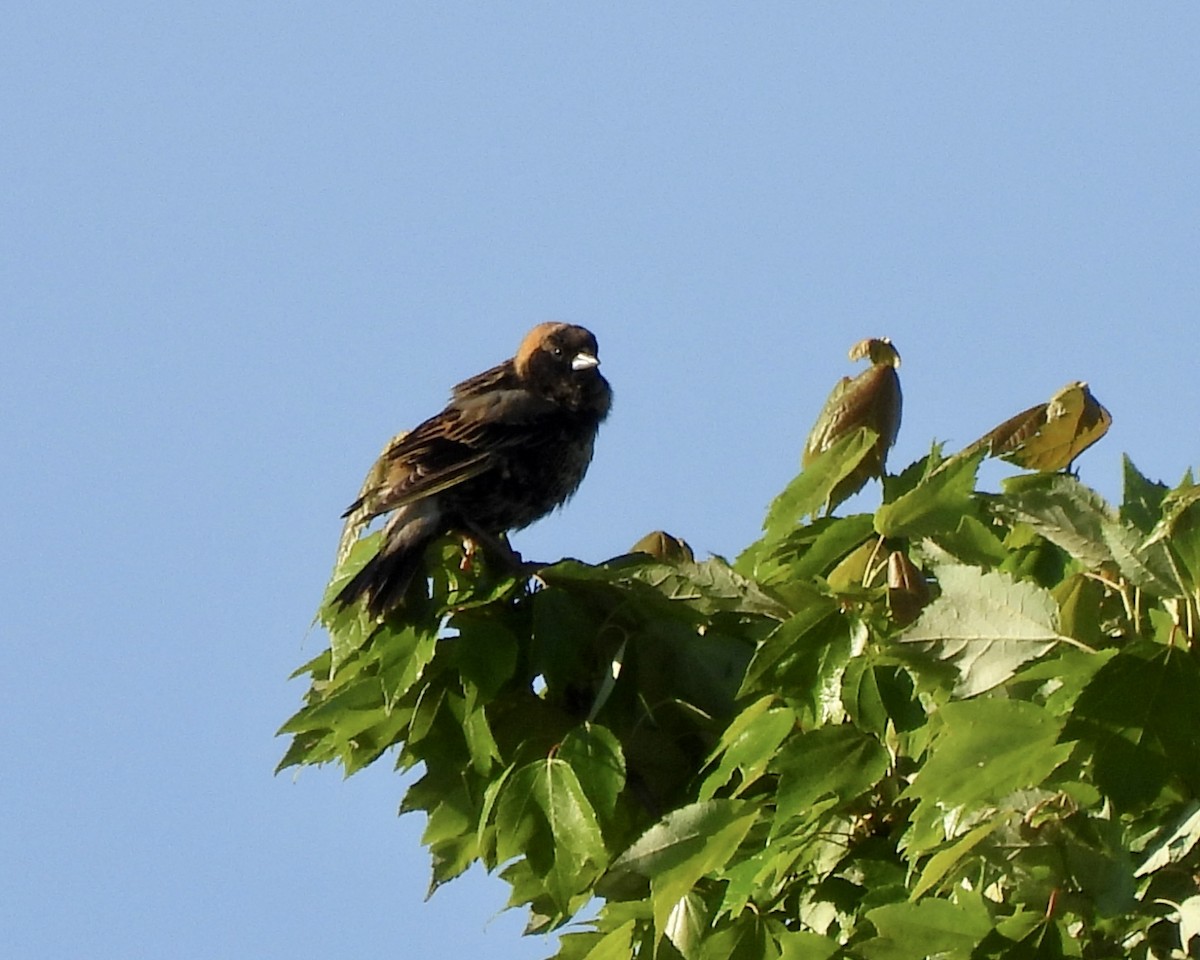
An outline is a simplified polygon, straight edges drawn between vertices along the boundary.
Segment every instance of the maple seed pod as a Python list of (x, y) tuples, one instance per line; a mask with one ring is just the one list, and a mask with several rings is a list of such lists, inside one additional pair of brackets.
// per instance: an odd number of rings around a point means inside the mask
[(893, 621), (899, 626), (906, 626), (916, 620), (922, 610), (930, 601), (929, 585), (920, 571), (903, 551), (893, 551), (888, 557), (888, 602)]

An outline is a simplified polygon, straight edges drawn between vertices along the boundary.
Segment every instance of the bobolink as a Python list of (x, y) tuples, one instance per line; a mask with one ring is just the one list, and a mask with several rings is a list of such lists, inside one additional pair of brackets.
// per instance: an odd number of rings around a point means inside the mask
[(543, 323), (533, 328), (522, 341), (514, 357), (455, 386), (447, 408), (392, 442), (370, 473), (359, 498), (342, 514), (362, 524), (390, 511), (378, 553), (344, 586), (335, 599), (345, 606), (364, 596), (369, 613), (378, 617), (403, 599), (429, 543), (452, 530), (495, 549), (505, 549), (497, 539), (501, 534), (527, 526), (565, 502), (579, 487), (591, 460), (596, 432), (611, 408), (611, 388), (600, 372), (596, 339), (585, 327), (560, 323)]

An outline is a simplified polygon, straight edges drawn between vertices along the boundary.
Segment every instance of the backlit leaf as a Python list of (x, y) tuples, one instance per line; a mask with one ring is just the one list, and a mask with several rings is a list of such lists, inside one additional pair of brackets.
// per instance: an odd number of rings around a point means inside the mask
[(870, 429), (860, 428), (840, 438), (813, 460), (784, 490), (771, 504), (764, 522), (764, 541), (777, 541), (793, 529), (803, 517), (815, 515), (828, 503), (834, 489), (872, 453), (878, 436)]
[(875, 529), (881, 536), (918, 538), (944, 531), (952, 531), (958, 528), (962, 517), (972, 511), (972, 496), (981, 453), (960, 460), (947, 461), (915, 487), (892, 502), (882, 505), (876, 512), (874, 521)]

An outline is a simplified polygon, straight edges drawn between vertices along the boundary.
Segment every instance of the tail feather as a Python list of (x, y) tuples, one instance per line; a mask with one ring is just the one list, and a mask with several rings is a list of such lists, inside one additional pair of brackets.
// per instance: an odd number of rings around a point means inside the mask
[(367, 610), (372, 616), (376, 617), (399, 605), (407, 592), (422, 561), (427, 540), (418, 545), (420, 549), (409, 549), (397, 554), (383, 550), (372, 558), (344, 585), (335, 598), (335, 602), (343, 606), (351, 605), (361, 597), (365, 598)]
[(397, 511), (384, 529), (382, 544), (378, 552), (344, 585), (335, 598), (336, 603), (345, 607), (364, 597), (368, 612), (374, 617), (380, 616), (402, 603), (416, 573), (421, 567), (426, 548), (440, 534), (439, 515), (436, 510), (422, 509), (416, 504)]

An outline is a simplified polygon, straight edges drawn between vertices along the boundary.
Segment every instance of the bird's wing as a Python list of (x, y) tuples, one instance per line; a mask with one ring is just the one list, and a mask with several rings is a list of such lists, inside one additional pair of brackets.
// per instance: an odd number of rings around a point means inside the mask
[(513, 361), (510, 359), (459, 383), (451, 390), (454, 402), (460, 401), (496, 390), (515, 389), (519, 387)]
[(541, 427), (556, 405), (525, 390), (492, 390), (458, 396), (444, 411), (415, 428), (387, 450), (381, 463), (371, 471), (376, 481), (347, 511), (347, 515), (365, 510), (371, 518), (438, 493), (483, 474), (515, 448), (536, 452), (547, 437)]

